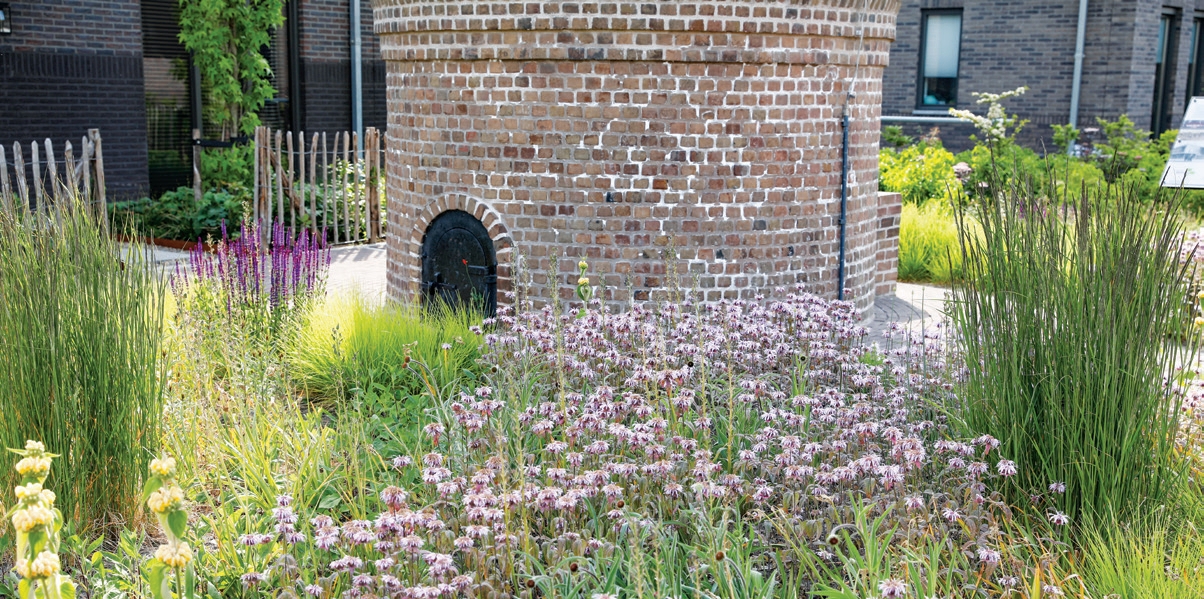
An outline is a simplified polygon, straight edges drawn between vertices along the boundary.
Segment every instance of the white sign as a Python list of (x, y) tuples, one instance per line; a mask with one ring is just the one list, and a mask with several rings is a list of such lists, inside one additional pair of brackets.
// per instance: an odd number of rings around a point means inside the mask
[(1172, 147), (1162, 180), (1162, 187), (1204, 189), (1204, 97), (1194, 97), (1187, 108), (1177, 137)]

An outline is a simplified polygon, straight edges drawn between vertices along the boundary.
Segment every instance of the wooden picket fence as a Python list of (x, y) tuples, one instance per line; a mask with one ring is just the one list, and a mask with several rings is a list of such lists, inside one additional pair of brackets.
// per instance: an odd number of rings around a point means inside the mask
[(256, 222), (279, 222), (294, 233), (307, 230), (316, 235), (323, 230), (330, 244), (345, 244), (363, 242), (376, 243), (382, 239), (385, 217), (381, 202), (384, 165), (380, 134), (376, 128), (367, 128), (364, 134), (362, 153), (357, 151), (359, 140), (356, 132), (337, 132), (330, 144), (326, 133), (313, 134), (307, 139), (304, 132), (295, 133), (260, 127), (254, 133), (254, 165), (255, 179), (252, 215)]
[(80, 142), (80, 156), (76, 159), (74, 147), (69, 140), (63, 145), (62, 160), (58, 158), (52, 140), (46, 138), (42, 144), (30, 142), (30, 161), (26, 163), (21, 142), (12, 143), (12, 178), (4, 146), (0, 143), (0, 208), (8, 212), (37, 213), (44, 211), (52, 205), (69, 201), (75, 197), (83, 205), (92, 207), (101, 222), (107, 223), (107, 207), (105, 187), (102, 138), (98, 129), (90, 129)]

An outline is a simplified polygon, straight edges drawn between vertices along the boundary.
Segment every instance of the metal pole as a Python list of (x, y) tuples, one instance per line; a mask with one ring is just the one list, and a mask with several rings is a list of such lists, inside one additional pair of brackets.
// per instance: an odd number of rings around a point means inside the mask
[(839, 255), (838, 278), (838, 300), (844, 300), (845, 274), (847, 204), (848, 192), (849, 124), (848, 106), (846, 104), (843, 110), (841, 119), (842, 135), (841, 158), (841, 196), (839, 226)]
[[(1083, 63), (1085, 56), (1085, 37), (1089, 0), (1080, 0), (1079, 5), (1074, 61), (1069, 122), (1072, 127), (1077, 127), (1078, 122), (1081, 91)], [(1074, 152), (1074, 144), (1070, 143), (1068, 147), (1068, 152)]]
[(356, 148), (357, 156), (362, 148), (363, 128), (362, 99), (362, 61), (361, 38), (361, 0), (350, 0), (351, 43), (351, 70), (352, 130), (358, 134), (359, 141)]

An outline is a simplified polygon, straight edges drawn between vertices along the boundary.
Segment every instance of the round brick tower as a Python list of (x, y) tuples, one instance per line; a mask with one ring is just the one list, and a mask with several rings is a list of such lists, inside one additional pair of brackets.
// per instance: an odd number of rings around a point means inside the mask
[[(698, 287), (705, 299), (747, 298), (797, 283), (828, 297), (837, 296), (841, 224), (842, 116), (846, 103), (849, 118), (845, 253), (845, 297), (865, 311), (884, 287), (879, 261), (893, 257), (891, 223), (898, 206), (880, 205), (876, 176), (882, 79), (900, 0), (612, 0), (521, 2), (448, 0), (374, 0), (375, 27), (387, 65), (389, 296), (399, 298), (487, 283), (503, 291), (513, 286), (511, 266), (518, 252), (531, 272), (533, 296), (550, 297), (550, 254), (561, 256), (557, 288), (564, 298), (573, 295), (578, 259), (588, 259), (592, 281), (605, 283), (609, 300), (656, 298), (674, 275), (682, 288)], [(473, 255), (494, 253), (494, 264), (440, 255), (469, 246)], [(448, 225), (464, 212), (481, 222), (476, 232)]]

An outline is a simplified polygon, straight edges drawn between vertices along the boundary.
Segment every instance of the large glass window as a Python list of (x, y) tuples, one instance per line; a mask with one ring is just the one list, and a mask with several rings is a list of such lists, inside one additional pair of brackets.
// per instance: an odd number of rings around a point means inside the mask
[(1191, 43), (1189, 56), (1187, 90), (1187, 96), (1185, 100), (1185, 110), (1192, 97), (1204, 95), (1204, 83), (1201, 70), (1203, 54), (1200, 48), (1204, 41), (1201, 37), (1201, 24), (1204, 19), (1197, 18), (1193, 20), (1191, 38)]
[(1160, 21), (1159, 34), (1156, 50), (1154, 93), (1151, 117), (1151, 130), (1154, 135), (1159, 135), (1170, 127), (1172, 104), (1171, 99), (1172, 77), (1175, 70), (1174, 65), (1175, 44), (1174, 40), (1177, 35), (1177, 25), (1175, 15), (1163, 13)]
[(924, 11), (922, 18), (921, 46), (918, 107), (942, 107), (955, 106), (957, 99), (959, 61), (962, 17), (961, 11)]

